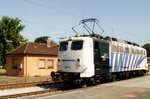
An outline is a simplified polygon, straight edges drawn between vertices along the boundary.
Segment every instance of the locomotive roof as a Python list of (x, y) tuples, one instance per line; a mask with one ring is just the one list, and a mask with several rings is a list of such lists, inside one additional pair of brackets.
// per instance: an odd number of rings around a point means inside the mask
[(108, 36), (104, 37), (100, 35), (96, 34), (93, 34), (89, 35), (77, 35), (67, 38), (59, 38), (62, 39), (66, 39), (66, 40), (73, 37), (89, 37), (97, 39), (99, 39), (111, 42), (113, 41), (116, 42), (127, 44), (135, 46), (136, 46), (140, 47), (139, 46), (137, 43), (128, 41), (126, 40), (124, 40), (113, 37)]
[(108, 36), (104, 37), (100, 35), (96, 34), (93, 34), (89, 35), (77, 35), (69, 37), (61, 38), (59, 39), (64, 39), (69, 40), (70, 38), (83, 37), (88, 37), (102, 40), (110, 42), (117, 42), (131, 45), (139, 47), (139, 44), (138, 44), (134, 42), (132, 42), (125, 40), (120, 39), (113, 37)]
[[(114, 41), (127, 44), (136, 46), (140, 47), (138, 46), (140, 45), (134, 42), (132, 42), (125, 40), (120, 39), (113, 37), (108, 36), (104, 37), (97, 34), (92, 34), (91, 36), (90, 34), (89, 37), (94, 37), (100, 39), (102, 39), (108, 41)], [(84, 36), (88, 36), (88, 35), (82, 35)]]
[[(139, 45), (137, 43), (128, 41), (127, 40), (123, 40), (113, 37), (108, 36), (104, 37), (103, 38), (102, 33), (105, 33), (104, 32), (103, 28), (99, 25), (99, 20), (95, 18), (87, 18), (89, 19), (84, 19), (79, 22), (79, 25), (76, 25), (78, 26), (82, 25), (80, 26), (84, 26), (83, 27), (87, 32), (89, 35), (79, 35), (79, 33), (74, 29), (76, 26), (73, 27), (72, 26), (72, 30), (77, 34), (73, 37), (90, 37), (96, 39), (101, 39), (108, 42), (117, 42), (125, 44), (133, 45), (134, 46), (138, 46), (139, 48)], [(100, 34), (100, 35), (95, 33), (95, 25), (100, 29), (101, 29), (102, 32)], [(90, 22), (92, 26), (92, 27), (88, 24), (86, 24)]]

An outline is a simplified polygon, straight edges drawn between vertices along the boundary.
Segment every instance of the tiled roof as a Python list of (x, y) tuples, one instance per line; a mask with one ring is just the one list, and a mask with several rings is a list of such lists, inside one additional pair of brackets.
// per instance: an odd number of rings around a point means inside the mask
[(57, 45), (53, 45), (47, 46), (47, 44), (45, 43), (38, 43), (28, 42), (26, 43), (12, 51), (6, 54), (9, 55), (14, 55), (18, 54), (25, 55), (55, 55), (56, 56), (57, 55), (58, 47)]

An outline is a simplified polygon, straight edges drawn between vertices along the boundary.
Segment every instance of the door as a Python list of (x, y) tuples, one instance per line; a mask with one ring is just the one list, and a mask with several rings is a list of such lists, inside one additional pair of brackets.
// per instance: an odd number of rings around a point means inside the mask
[(110, 72), (109, 71), (109, 44), (105, 42), (101, 42), (100, 45), (100, 49), (102, 50), (100, 50), (101, 64), (103, 66), (101, 66), (103, 74), (104, 73)]
[(94, 43), (94, 62), (95, 70), (95, 74), (96, 74), (100, 73), (102, 69), (101, 66), (101, 62), (102, 60), (100, 54), (101, 56), (100, 51), (100, 42), (96, 41)]

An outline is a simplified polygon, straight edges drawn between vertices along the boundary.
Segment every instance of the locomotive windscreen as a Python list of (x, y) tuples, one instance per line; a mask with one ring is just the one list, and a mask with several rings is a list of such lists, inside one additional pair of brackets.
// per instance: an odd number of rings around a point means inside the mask
[(71, 46), (71, 50), (81, 50), (83, 46), (83, 41), (73, 41)]
[(59, 51), (66, 51), (68, 47), (68, 42), (61, 42), (60, 45)]

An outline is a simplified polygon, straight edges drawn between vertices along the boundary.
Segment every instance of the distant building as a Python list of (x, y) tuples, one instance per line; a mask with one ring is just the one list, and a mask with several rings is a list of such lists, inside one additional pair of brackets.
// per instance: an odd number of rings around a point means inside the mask
[(8, 53), (7, 54), (7, 64), (6, 62), (7, 68), (7, 75), (12, 76), (39, 76), (50, 75), (51, 71), (57, 71), (57, 54), (58, 46), (56, 45), (52, 45), (44, 43), (37, 43), (30, 42), (26, 43), (14, 50)]

